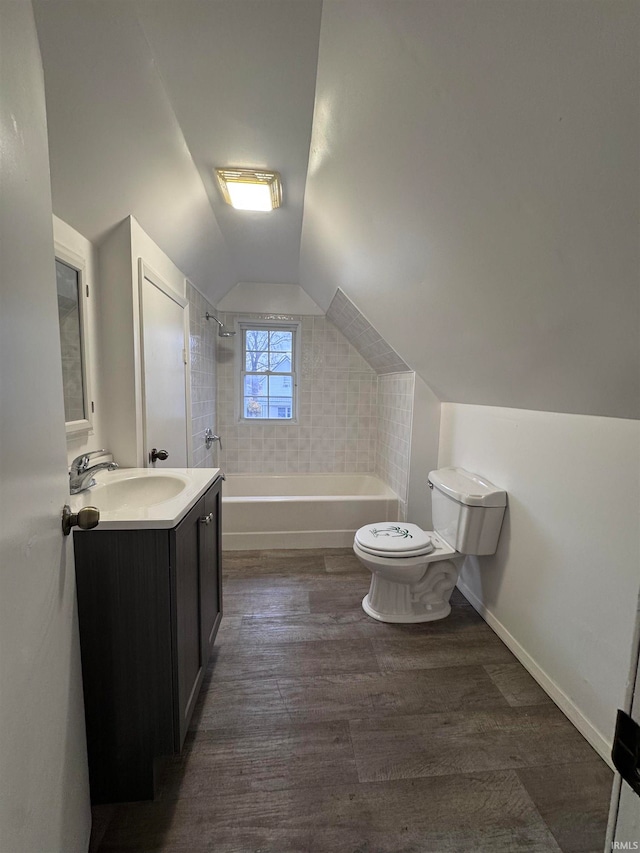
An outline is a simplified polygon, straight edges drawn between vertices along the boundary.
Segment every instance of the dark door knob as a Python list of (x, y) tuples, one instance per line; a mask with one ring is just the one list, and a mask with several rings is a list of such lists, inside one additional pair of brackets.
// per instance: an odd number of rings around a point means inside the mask
[(149, 454), (149, 461), (152, 463), (159, 459), (159, 460), (164, 461), (168, 458), (169, 454), (166, 450), (158, 450), (154, 447)]

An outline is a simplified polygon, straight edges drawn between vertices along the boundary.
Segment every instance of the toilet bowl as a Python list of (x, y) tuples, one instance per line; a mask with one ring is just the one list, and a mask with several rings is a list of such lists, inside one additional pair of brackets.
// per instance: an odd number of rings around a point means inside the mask
[(449, 601), (465, 556), (469, 554), (490, 554), (495, 552), (506, 505), (506, 493), (479, 476), (458, 468), (445, 468), (429, 473), (429, 486), (432, 490), (434, 531), (426, 531), (411, 523), (382, 522), (365, 525), (356, 532), (353, 545), (354, 552), (360, 561), (372, 574), (370, 589), (362, 602), (363, 609), (370, 616), (380, 621), (394, 623), (410, 623), (430, 621), (445, 618), (452, 610)]

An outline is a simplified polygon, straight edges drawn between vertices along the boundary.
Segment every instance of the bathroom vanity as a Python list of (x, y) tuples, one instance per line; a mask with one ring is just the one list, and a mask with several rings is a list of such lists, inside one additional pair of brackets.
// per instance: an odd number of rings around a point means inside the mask
[[(135, 478), (115, 474), (102, 491), (102, 501), (109, 503), (108, 487), (120, 495), (120, 507), (102, 515), (107, 519), (94, 530), (74, 532), (79, 622), (90, 779), (92, 803), (100, 803), (152, 799), (154, 795), (154, 758), (181, 751), (222, 615), (221, 548), (221, 473), (215, 470), (192, 472), (184, 468), (184, 474), (193, 473), (197, 482), (178, 495), (137, 512), (122, 501), (121, 493), (158, 489), (169, 479), (166, 470), (149, 485), (141, 474), (138, 486), (130, 487)], [(101, 483), (78, 498), (101, 508)]]

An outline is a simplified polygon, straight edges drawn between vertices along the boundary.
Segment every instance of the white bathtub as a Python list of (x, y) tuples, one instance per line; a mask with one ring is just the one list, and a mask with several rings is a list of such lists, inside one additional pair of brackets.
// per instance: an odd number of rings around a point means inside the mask
[(244, 550), (278, 548), (348, 547), (352, 544), (354, 532), (368, 522), (398, 520), (398, 498), (390, 488), (375, 476), (355, 474), (294, 474), (282, 475), (229, 474), (223, 486), (222, 511), (223, 550)]

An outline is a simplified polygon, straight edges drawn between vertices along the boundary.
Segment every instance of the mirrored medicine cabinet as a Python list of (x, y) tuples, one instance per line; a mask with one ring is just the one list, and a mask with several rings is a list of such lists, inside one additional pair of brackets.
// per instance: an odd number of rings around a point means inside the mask
[(88, 291), (85, 259), (56, 243), (55, 248), (55, 261), (63, 382), (64, 404), (67, 438), (89, 432), (92, 428), (92, 410), (93, 406), (90, 389), (88, 317), (87, 307)]

